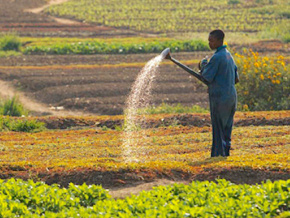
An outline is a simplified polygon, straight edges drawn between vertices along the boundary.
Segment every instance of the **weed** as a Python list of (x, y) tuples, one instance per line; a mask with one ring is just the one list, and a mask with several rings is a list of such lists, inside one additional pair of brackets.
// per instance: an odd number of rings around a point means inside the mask
[(25, 110), (21, 103), (19, 101), (18, 97), (14, 96), (14, 97), (5, 101), (0, 104), (0, 115), (9, 116), (18, 116), (18, 117), (23, 115), (27, 115), (28, 114), (27, 110)]

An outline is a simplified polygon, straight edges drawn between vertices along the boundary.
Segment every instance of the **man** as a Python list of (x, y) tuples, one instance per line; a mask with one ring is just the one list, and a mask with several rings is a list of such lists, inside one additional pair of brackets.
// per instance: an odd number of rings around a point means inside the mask
[(216, 51), (207, 64), (201, 68), (201, 73), (203, 77), (209, 84), (208, 86), (212, 127), (212, 136), (213, 134), (212, 144), (211, 157), (220, 156), (230, 156), (231, 141), (231, 137), (233, 122), (233, 118), (236, 110), (237, 102), (237, 95), (235, 85), (239, 80), (237, 71), (237, 67), (230, 53), (223, 44), (224, 36), (224, 32), (221, 30), (215, 30), (210, 32), (208, 40), (210, 48)]

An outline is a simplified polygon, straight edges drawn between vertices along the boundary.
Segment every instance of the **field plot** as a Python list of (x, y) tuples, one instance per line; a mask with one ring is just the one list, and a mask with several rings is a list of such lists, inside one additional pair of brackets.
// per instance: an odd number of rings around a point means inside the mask
[(284, 23), (286, 26), (289, 15), (289, 5), (287, 0), (273, 1), (266, 0), (258, 1), (213, 1), (209, 0), (201, 1), (189, 1), (183, 0), (175, 1), (173, 0), (164, 2), (160, 0), (154, 1), (136, 1), (124, 0), (120, 1), (116, 0), (106, 2), (99, 0), (95, 1), (83, 0), (73, 0), (63, 4), (53, 6), (47, 9), (47, 13), (56, 16), (72, 17), (76, 19), (103, 25), (121, 28), (126, 28), (144, 32), (166, 33), (175, 32), (207, 32), (218, 27), (228, 32), (257, 32), (269, 27), (269, 26)]
[[(63, 4), (45, 7), (53, 1), (45, 0), (0, 0), (0, 104), (4, 97), (17, 93), (24, 107), (29, 106), (30, 114), (20, 110), (22, 117), (0, 116), (0, 217), (156, 217), (290, 217), (290, 116), (288, 104), (289, 80), (290, 28), (289, 16), (290, 6), (288, 0), (226, 0), (220, 1), (154, 0), (112, 0), (108, 1), (94, 0), (70, 0)], [(125, 128), (128, 120), (122, 115), (127, 97), (139, 71), (166, 47), (170, 47), (174, 58), (194, 69), (201, 59), (212, 54), (207, 44), (208, 31), (222, 28), (226, 34), (226, 42), (237, 63), (241, 81), (237, 86), (239, 101), (238, 107), (243, 110), (285, 110), (277, 111), (236, 112), (232, 139), (232, 149), (229, 157), (210, 158), (212, 132), (209, 111), (198, 108), (199, 113), (185, 112), (148, 113), (136, 115), (147, 125), (129, 130)], [(180, 107), (197, 105), (208, 109), (208, 94), (205, 86), (168, 60), (163, 60), (153, 83), (151, 105), (180, 103)], [(14, 111), (11, 106), (22, 108), (22, 105), (15, 105), (14, 96), (9, 104), (1, 105), (1, 113)]]
[[(89, 184), (101, 184), (105, 187), (115, 187), (151, 181), (158, 178), (165, 178), (175, 180), (213, 180), (218, 177), (225, 178), (237, 183), (254, 183), (269, 179), (290, 179), (289, 156), (290, 148), (289, 115), (285, 112), (237, 113), (237, 124), (233, 132), (233, 150), (229, 158), (210, 158), (211, 129), (207, 124), (195, 126), (193, 122), (181, 125), (172, 123), (168, 126), (162, 124), (158, 127), (141, 130), (143, 137), (132, 156), (137, 157), (138, 161), (130, 161), (131, 156), (127, 156), (126, 147), (122, 146), (124, 141), (122, 128), (112, 130), (105, 126), (98, 127), (96, 123), (90, 128), (77, 130), (53, 130), (36, 133), (5, 132), (1, 133), (1, 178), (8, 178), (12, 177), (40, 179), (49, 183), (58, 183), (65, 186), (70, 182), (81, 185), (84, 181)], [(166, 118), (165, 114), (164, 115), (148, 116), (148, 122), (154, 123)], [(263, 117), (262, 122), (248, 125), (249, 121)], [(207, 119), (205, 115), (192, 114), (196, 117)], [(59, 117), (57, 122), (62, 123), (66, 120)], [(281, 120), (278, 122), (269, 122), (273, 119)], [(81, 120), (91, 119), (82, 116)], [(110, 116), (98, 119), (109, 119)], [(243, 121), (243, 125), (238, 125)], [(115, 120), (114, 115), (111, 119)], [(132, 132), (133, 139), (135, 134)]]
[(128, 31), (119, 31), (113, 28), (107, 27), (101, 27), (83, 23), (69, 24), (65, 24), (57, 22), (53, 17), (40, 13), (35, 14), (28, 11), (30, 9), (41, 7), (48, 2), (45, 0), (32, 0), (14, 1), (0, 0), (0, 32), (16, 32), (22, 36), (35, 36), (39, 37), (48, 36), (57, 36), (80, 37), (97, 36), (102, 37), (107, 36), (124, 35), (137, 35), (133, 33)]
[[(58, 58), (35, 56), (32, 64), (37, 65), (37, 57), (39, 57), (42, 66), (28, 66), (1, 67), (0, 72), (0, 76), (2, 80), (11, 81), (29, 96), (38, 101), (53, 106), (62, 106), (66, 109), (71, 109), (100, 114), (121, 114), (128, 94), (135, 79), (140, 70), (145, 66), (145, 62), (155, 56), (154, 54), (135, 55), (121, 56), (119, 55), (83, 57), (81, 56), (73, 57), (65, 63), (57, 63)], [(207, 108), (208, 99), (205, 87), (187, 73), (182, 71), (168, 62), (164, 62), (160, 67), (160, 71), (156, 78), (152, 91), (153, 95), (151, 104), (169, 103), (189, 105), (196, 104)], [(193, 66), (197, 64), (192, 58), (197, 56), (184, 53), (176, 56), (179, 58), (185, 59), (185, 63)], [(17, 62), (21, 65), (26, 64), (24, 60)], [(50, 61), (57, 61), (50, 65)], [(30, 61), (28, 57), (28, 65)], [(85, 63), (81, 62), (85, 59)]]

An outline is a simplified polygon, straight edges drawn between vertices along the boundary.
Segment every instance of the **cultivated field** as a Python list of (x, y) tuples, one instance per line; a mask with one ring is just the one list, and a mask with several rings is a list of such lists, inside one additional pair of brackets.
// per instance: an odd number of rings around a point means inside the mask
[[(254, 184), (269, 179), (273, 180), (280, 179), (290, 179), (289, 170), (289, 155), (290, 150), (289, 137), (289, 125), (290, 117), (287, 111), (278, 112), (257, 112), (237, 113), (235, 128), (233, 132), (233, 150), (230, 158), (208, 158), (210, 154), (211, 134), (210, 119), (208, 114), (164, 115), (146, 115), (147, 129), (141, 130), (142, 134), (132, 131), (132, 138), (140, 142), (128, 157), (126, 149), (123, 144), (126, 139), (122, 129), (124, 116), (64, 117), (45, 117), (36, 119), (45, 123), (51, 130), (37, 133), (5, 132), (1, 133), (2, 178), (16, 177), (26, 179), (38, 178), (50, 184), (57, 183), (66, 187), (70, 181), (80, 185), (84, 182), (91, 184), (101, 184), (105, 187), (112, 188), (138, 184), (162, 178), (173, 180), (213, 180), (218, 177), (227, 179), (233, 182)], [(139, 140), (135, 138), (142, 136)], [(138, 161), (134, 161), (137, 157)]]
[[(120, 114), (123, 112), (125, 101), (131, 89), (131, 87), (138, 73), (145, 64), (144, 60), (148, 60), (155, 55), (143, 55), (127, 57), (117, 56), (112, 57), (106, 56), (111, 60), (104, 60), (104, 56), (85, 57), (86, 60), (90, 60), (95, 65), (83, 65), (81, 59), (77, 59), (79, 63), (72, 65), (21, 66), (17, 67), (0, 68), (1, 75), (1, 79), (12, 82), (31, 97), (40, 102), (54, 106), (62, 106), (67, 109), (75, 109), (98, 114)], [(196, 104), (204, 107), (208, 106), (206, 89), (187, 73), (183, 72), (171, 64), (167, 63), (160, 66), (160, 71), (156, 77), (152, 91), (153, 95), (152, 103), (158, 104), (163, 103), (182, 103), (188, 105)], [(130, 63), (134, 58), (137, 62)], [(44, 61), (49, 63), (49, 57)], [(73, 61), (66, 61), (73, 64)], [(56, 59), (52, 57), (52, 62)]]
[[(21, 103), (31, 110), (28, 116), (18, 117), (0, 116), (0, 217), (200, 217), (289, 217), (290, 165), (289, 60), (289, 2), (284, 0), (214, 1), (209, 0), (201, 1), (127, 1), (71, 0), (67, 1), (29, 0), (15, 1), (0, 0), (0, 34), (0, 67), (0, 113), (4, 111), (2, 101), (5, 96), (18, 95)], [(236, 112), (232, 140), (231, 157), (210, 158), (211, 142), (211, 126), (209, 110), (204, 112), (140, 114), (138, 118), (146, 123), (144, 127), (124, 132), (124, 126), (128, 120), (123, 114), (127, 97), (139, 71), (166, 47), (170, 47), (174, 58), (196, 70), (199, 60), (214, 53), (207, 47), (208, 31), (219, 27), (226, 31), (226, 41), (238, 65), (241, 81), (238, 93), (241, 111)], [(199, 106), (208, 110), (208, 92), (204, 85), (169, 61), (163, 60), (153, 84), (151, 105), (163, 104), (186, 106)], [(284, 109), (280, 111), (247, 111), (266, 108)], [(11, 112), (14, 103), (5, 109)]]
[(143, 32), (167, 32), (179, 33), (184, 32), (207, 32), (218, 26), (228, 32), (257, 32), (269, 27), (269, 25), (278, 24), (282, 23), (289, 26), (286, 21), (289, 17), (289, 2), (286, 0), (272, 1), (267, 0), (253, 1), (216, 1), (206, 0), (202, 1), (172, 0), (165, 2), (161, 0), (149, 1), (136, 0), (134, 3), (129, 0), (113, 0), (109, 2), (104, 2), (100, 0), (93, 1), (83, 0), (72, 0), (63, 4), (53, 6), (46, 10), (47, 13), (57, 16), (72, 17), (79, 20), (98, 24), (123, 28), (127, 28)]

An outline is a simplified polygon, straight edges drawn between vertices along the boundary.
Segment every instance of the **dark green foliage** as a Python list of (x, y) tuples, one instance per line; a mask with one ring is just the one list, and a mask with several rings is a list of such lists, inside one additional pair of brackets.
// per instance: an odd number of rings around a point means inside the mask
[(0, 200), (3, 204), (0, 204), (0, 217), (12, 217), (12, 215), (31, 215), (33, 214), (42, 215), (48, 212), (59, 213), (57, 212), (66, 211), (70, 208), (78, 208), (91, 206), (99, 200), (110, 198), (106, 190), (105, 190), (100, 186), (88, 186), (86, 185), (78, 186), (71, 184), (67, 189), (61, 188), (57, 185), (49, 186), (42, 182), (33, 182), (32, 180), (26, 181), (11, 179), (7, 181), (0, 180)]
[(232, 5), (238, 4), (241, 2), (238, 0), (229, 0), (228, 3), (229, 4), (234, 4)]
[(10, 50), (18, 51), (20, 50), (21, 44), (20, 38), (16, 35), (14, 34), (7, 34), (3, 35), (0, 35), (0, 50), (5, 51), (12, 51)]
[(14, 96), (13, 98), (7, 100), (0, 104), (0, 115), (11, 116), (18, 116), (18, 117), (23, 115), (27, 115), (27, 111), (23, 108), (22, 104), (20, 103), (18, 98)]
[(169, 186), (159, 186), (148, 192), (143, 191), (137, 196), (128, 197), (122, 200), (115, 200), (111, 198), (107, 191), (100, 186), (88, 186), (86, 185), (78, 186), (70, 184), (68, 188), (60, 188), (56, 185), (49, 186), (41, 182), (34, 183), (33, 181), (25, 182), (21, 180), (12, 179), (7, 181), (0, 180), (0, 216), (7, 217), (23, 216), (28, 217), (114, 217), (207, 217), (274, 217), (278, 215), (281, 217), (286, 217), (290, 208), (290, 180), (284, 181), (282, 180), (273, 182), (269, 181), (260, 185), (237, 185), (224, 180), (218, 180), (217, 183), (205, 181), (204, 182), (194, 181), (191, 185), (177, 184)]
[(41, 131), (45, 129), (45, 124), (41, 122), (39, 122), (35, 120), (19, 120), (15, 122), (13, 128), (11, 129), (12, 131), (23, 132), (37, 132)]
[(95, 42), (91, 41), (75, 43), (58, 43), (50, 45), (41, 45), (29, 46), (25, 48), (24, 53), (27, 54), (83, 54), (124, 54), (147, 53), (159, 53), (168, 47), (173, 51), (177, 52), (186, 51), (206, 51), (210, 49), (206, 41), (198, 40), (185, 40), (187, 41), (179, 40), (172, 40), (168, 41), (155, 42), (157, 41), (149, 42), (145, 42), (135, 43), (137, 42), (129, 43), (117, 43)]
[(45, 129), (45, 124), (41, 122), (35, 120), (21, 119), (12, 119), (8, 117), (1, 116), (0, 119), (0, 131), (8, 131), (27, 132), (37, 132), (41, 131)]

